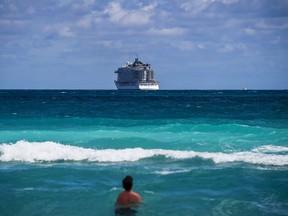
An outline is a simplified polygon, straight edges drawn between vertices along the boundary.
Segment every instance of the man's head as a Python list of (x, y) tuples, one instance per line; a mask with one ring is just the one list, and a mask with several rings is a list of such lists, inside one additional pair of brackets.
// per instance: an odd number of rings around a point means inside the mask
[(133, 185), (133, 178), (130, 176), (126, 176), (122, 181), (123, 188), (127, 191), (130, 191), (132, 189)]

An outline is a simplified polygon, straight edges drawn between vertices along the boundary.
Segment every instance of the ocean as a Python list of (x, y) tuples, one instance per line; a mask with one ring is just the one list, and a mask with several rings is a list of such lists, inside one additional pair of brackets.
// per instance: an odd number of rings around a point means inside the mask
[(73, 215), (115, 215), (115, 203), (117, 196), (122, 190), (122, 179), (127, 175), (134, 176), (134, 190), (142, 196), (144, 204), (136, 209), (135, 215), (143, 216), (182, 215), (246, 215), (288, 215), (288, 91), (251, 90), (243, 91), (198, 91), (194, 90), (126, 91), (104, 90), (0, 90), (0, 216)]

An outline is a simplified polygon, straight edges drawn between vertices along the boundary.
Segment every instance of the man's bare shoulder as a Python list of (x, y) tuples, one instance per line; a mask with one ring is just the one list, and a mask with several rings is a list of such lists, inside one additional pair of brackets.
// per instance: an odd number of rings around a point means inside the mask
[(136, 199), (134, 200), (141, 201), (142, 200), (141, 196), (137, 193), (132, 191), (131, 193), (131, 197), (132, 196)]
[(128, 192), (126, 191), (124, 191), (120, 193), (117, 200), (117, 203), (123, 205), (127, 205), (131, 204), (140, 203), (142, 202), (142, 200), (141, 196), (137, 193), (132, 191)]

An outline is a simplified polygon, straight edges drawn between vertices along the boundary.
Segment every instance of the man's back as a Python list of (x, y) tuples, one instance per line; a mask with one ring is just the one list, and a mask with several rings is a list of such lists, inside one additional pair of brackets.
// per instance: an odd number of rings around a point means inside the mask
[(133, 206), (133, 205), (142, 203), (142, 200), (140, 195), (132, 191), (124, 191), (120, 193), (117, 199), (117, 204), (122, 206), (123, 207), (128, 207)]

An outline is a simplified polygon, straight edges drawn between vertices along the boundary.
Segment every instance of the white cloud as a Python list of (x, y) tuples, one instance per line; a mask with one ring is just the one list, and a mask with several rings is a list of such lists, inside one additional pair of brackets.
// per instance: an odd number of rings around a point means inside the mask
[[(0, 32), (4, 32), (15, 35), (21, 35), (21, 33), (31, 29), (31, 21), (27, 20), (13, 19), (0, 19)], [(3, 46), (3, 43), (2, 44)]]
[[(218, 0), (221, 2), (226, 5), (237, 3), (239, 0)], [(216, 1), (217, 0), (215, 0), (215, 1)]]
[(181, 35), (185, 33), (186, 31), (186, 29), (182, 28), (175, 27), (173, 28), (159, 28), (161, 29), (153, 28), (149, 29), (147, 33), (151, 35), (157, 35), (161, 36), (162, 35), (166, 36)]
[(196, 15), (204, 11), (211, 5), (214, 3), (219, 2), (226, 5), (232, 4), (238, 2), (238, 0), (193, 0), (180, 4), (180, 8), (187, 12), (191, 13), (192, 15)]
[(93, 22), (93, 17), (90, 13), (90, 15), (87, 15), (83, 17), (78, 21), (76, 25), (79, 27), (88, 28), (90, 28)]
[(65, 26), (65, 27), (60, 28), (58, 31), (59, 35), (63, 37), (74, 37), (75, 35), (71, 30), (70, 28)]
[(268, 23), (264, 21), (260, 21), (256, 23), (256, 27), (260, 29), (267, 30), (286, 30), (288, 29), (288, 25), (287, 18), (283, 19), (285, 20), (279, 20), (279, 23), (272, 24), (268, 24)]
[(94, 4), (95, 2), (95, 0), (83, 0), (84, 5), (90, 6)]
[(145, 11), (149, 11), (154, 10), (157, 6), (158, 5), (155, 1), (155, 3), (153, 3), (149, 5), (142, 7), (141, 10)]
[(53, 26), (48, 26), (44, 28), (44, 32), (52, 33), (56, 33), (58, 35), (62, 37), (67, 38), (75, 37), (76, 35), (70, 28), (70, 27), (60, 24), (57, 24)]
[(205, 49), (205, 46), (203, 44), (196, 42), (185, 40), (184, 41), (180, 41), (172, 44), (172, 46), (173, 46), (181, 50), (182, 51), (193, 51), (201, 49)]
[(191, 2), (192, 1), (183, 3), (180, 6), (180, 8), (187, 12), (189, 12), (194, 15), (195, 15), (201, 12), (207, 8), (210, 4), (210, 1), (205, 1), (207, 0), (201, 1), (194, 0)]
[(93, 26), (93, 24), (98, 23), (102, 22), (101, 21), (100, 15), (99, 12), (95, 11), (92, 11), (91, 13), (82, 17), (76, 24), (76, 26), (85, 28), (89, 28)]
[(99, 40), (101, 41), (97, 41), (96, 44), (107, 48), (118, 48), (122, 47), (122, 41), (116, 40)]
[(254, 29), (250, 28), (246, 28), (242, 31), (247, 35), (252, 36), (256, 35), (256, 31)]
[(62, 53), (73, 53), (75, 51), (72, 49), (66, 48), (68, 49), (64, 49), (63, 48)]
[(249, 52), (249, 51), (248, 47), (244, 44), (240, 43), (229, 43), (225, 44), (221, 44), (217, 45), (218, 47), (217, 52), (222, 53), (231, 53), (236, 51), (240, 51), (244, 54), (248, 52)]
[(193, 42), (189, 41), (182, 41), (178, 44), (178, 48), (183, 51), (191, 51), (197, 49), (197, 47)]
[(199, 49), (205, 49), (205, 46), (201, 44), (198, 44), (197, 47)]
[(24, 20), (15, 20), (3, 19), (1, 20), (0, 21), (0, 26), (3, 25), (3, 26), (7, 26), (12, 27), (10, 26), (18, 27), (22, 27), (30, 23), (28, 22), (30, 21)]
[(143, 25), (147, 24), (151, 22), (151, 16), (153, 15), (153, 11), (156, 6), (155, 4), (149, 5), (144, 7), (137, 10), (133, 9), (129, 10), (122, 8), (122, 6), (117, 2), (111, 2), (104, 11), (103, 14), (108, 15), (111, 22), (118, 23), (124, 25)]
[(74, 3), (72, 6), (73, 9), (78, 10), (85, 10), (89, 9), (95, 4), (95, 0), (84, 0), (79, 3)]
[(232, 45), (230, 44), (226, 44), (224, 45), (217, 50), (219, 53), (230, 53), (234, 51), (235, 49), (236, 48)]

